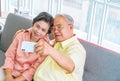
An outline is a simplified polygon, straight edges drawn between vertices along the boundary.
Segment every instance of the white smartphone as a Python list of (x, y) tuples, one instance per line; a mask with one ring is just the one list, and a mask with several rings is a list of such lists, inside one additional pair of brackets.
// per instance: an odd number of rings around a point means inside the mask
[(35, 47), (34, 49), (34, 47), (36, 43), (36, 42), (23, 41), (21, 46), (21, 50), (24, 52), (34, 52)]

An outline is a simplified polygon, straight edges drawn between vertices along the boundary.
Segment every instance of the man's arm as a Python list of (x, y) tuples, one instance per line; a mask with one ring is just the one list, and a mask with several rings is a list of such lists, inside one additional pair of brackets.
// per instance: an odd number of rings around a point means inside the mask
[(69, 72), (72, 72), (73, 71), (75, 66), (74, 63), (71, 58), (66, 56), (52, 47), (45, 42), (43, 41), (39, 41), (41, 42), (37, 43), (35, 47), (36, 47), (35, 52), (36, 50), (36, 53), (41, 55), (45, 55), (45, 54), (50, 56), (51, 57), (56, 61), (58, 65), (64, 69)]
[(49, 51), (49, 56), (51, 56), (57, 63), (59, 65), (64, 69), (68, 71), (68, 72), (72, 72), (73, 71), (75, 66), (74, 63), (71, 58), (65, 55), (53, 48), (52, 47), (50, 53)]

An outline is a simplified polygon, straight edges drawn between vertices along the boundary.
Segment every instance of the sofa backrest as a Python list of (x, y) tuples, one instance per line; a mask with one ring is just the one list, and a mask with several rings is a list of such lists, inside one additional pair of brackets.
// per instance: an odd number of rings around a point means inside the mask
[(20, 29), (26, 29), (30, 27), (31, 27), (32, 23), (32, 20), (28, 19), (18, 15), (12, 14), (14, 13), (9, 13), (6, 20), (4, 28), (2, 32), (0, 44), (0, 50), (4, 51), (5, 52), (9, 46), (13, 39), (13, 37), (16, 31)]
[(84, 40), (79, 39), (80, 42), (82, 43), (86, 50), (86, 61), (84, 69), (83, 81), (120, 81), (120, 54), (106, 49), (106, 48), (101, 47), (91, 43)]

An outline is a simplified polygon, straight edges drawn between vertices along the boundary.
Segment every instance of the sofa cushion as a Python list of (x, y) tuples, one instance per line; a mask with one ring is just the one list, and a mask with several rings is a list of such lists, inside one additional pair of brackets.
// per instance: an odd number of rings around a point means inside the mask
[(13, 37), (16, 31), (20, 29), (26, 29), (30, 27), (31, 27), (32, 21), (32, 20), (22, 17), (18, 15), (12, 14), (14, 13), (9, 13), (7, 17), (3, 31), (1, 37), (0, 45), (0, 49), (5, 52), (9, 46), (13, 39)]
[(86, 50), (86, 59), (85, 68), (84, 72), (83, 81), (120, 81), (120, 54), (106, 49), (99, 46), (95, 45), (83, 40), (80, 40), (81, 44), (82, 43)]

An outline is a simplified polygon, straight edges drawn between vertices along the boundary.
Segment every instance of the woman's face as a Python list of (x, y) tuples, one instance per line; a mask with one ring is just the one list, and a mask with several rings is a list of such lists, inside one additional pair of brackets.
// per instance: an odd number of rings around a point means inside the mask
[(49, 29), (49, 24), (47, 22), (43, 21), (37, 21), (37, 22), (33, 24), (32, 29), (32, 38), (34, 38), (34, 40), (39, 40), (39, 39), (44, 37), (47, 33)]

